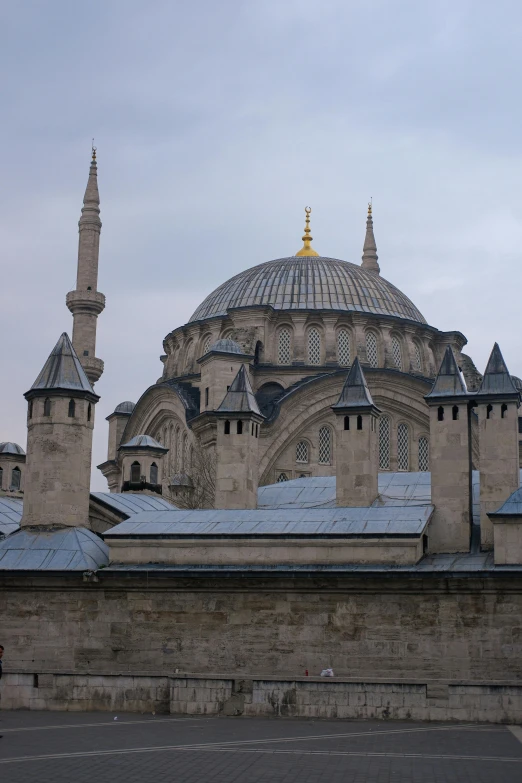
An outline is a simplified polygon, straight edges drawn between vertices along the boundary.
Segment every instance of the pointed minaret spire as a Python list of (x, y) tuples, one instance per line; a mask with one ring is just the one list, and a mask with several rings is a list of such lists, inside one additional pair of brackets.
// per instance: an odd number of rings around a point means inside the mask
[(363, 269), (380, 274), (380, 267), (378, 263), (378, 258), (376, 244), (373, 227), (372, 206), (371, 200), (368, 205), (368, 211), (366, 225), (366, 234), (363, 248), (362, 263), (361, 265)]
[(444, 397), (450, 398), (462, 395), (467, 395), (468, 392), (464, 378), (459, 368), (452, 348), (448, 345), (446, 348), (436, 379), (430, 392), (425, 397), (425, 399)]
[(337, 403), (332, 406), (332, 410), (341, 409), (343, 410), (351, 408), (357, 409), (364, 408), (372, 409), (376, 407), (374, 403), (358, 358), (356, 358), (349, 372)]
[(89, 175), (79, 222), (79, 237), (76, 289), (67, 294), (66, 303), (73, 316), (73, 334), (72, 343), (89, 380), (93, 384), (98, 380), (103, 372), (103, 362), (95, 357), (97, 316), (102, 312), (105, 306), (105, 296), (97, 291), (99, 246), (101, 228), (99, 195), (97, 179), (97, 171), (96, 148), (93, 143)]
[(259, 416), (262, 416), (255, 398), (246, 369), (243, 363), (229, 388), (221, 404), (218, 409), (218, 413), (253, 413)]

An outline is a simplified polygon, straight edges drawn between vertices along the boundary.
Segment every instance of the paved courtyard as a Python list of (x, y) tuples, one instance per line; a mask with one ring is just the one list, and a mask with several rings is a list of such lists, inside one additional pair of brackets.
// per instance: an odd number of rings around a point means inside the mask
[(179, 717), (144, 715), (117, 715), (93, 713), (20, 712), (0, 712), (0, 779), (6, 783), (141, 783), (173, 780), (177, 783), (231, 783), (235, 781), (282, 783), (387, 783), (392, 780), (407, 783), (518, 783), (522, 780), (522, 728), (496, 725), (339, 721), (315, 721), (280, 719), (217, 718)]

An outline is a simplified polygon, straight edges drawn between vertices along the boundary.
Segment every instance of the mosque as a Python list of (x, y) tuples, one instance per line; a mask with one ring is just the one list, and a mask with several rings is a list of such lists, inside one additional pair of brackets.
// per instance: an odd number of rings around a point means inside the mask
[[(321, 256), (312, 245), (310, 208), (306, 207), (303, 246), (292, 256), (272, 260), (239, 273), (207, 296), (187, 322), (164, 337), (161, 377), (147, 388), (137, 402), (123, 401), (108, 417), (108, 458), (99, 466), (109, 491), (90, 493), (91, 443), (103, 363), (96, 355), (96, 328), (106, 300), (97, 289), (99, 248), (101, 227), (96, 154), (94, 149), (79, 225), (77, 284), (65, 299), (73, 318), (72, 341), (64, 332), (27, 393), (27, 455), (21, 446), (5, 440), (0, 446), (0, 570), (7, 581), (23, 574), (94, 574), (96, 582), (125, 577), (125, 591), (146, 572), (194, 579), (202, 574), (265, 578), (268, 573), (321, 575), (323, 581), (361, 572), (370, 581), (420, 575), (448, 579), (456, 574), (509, 579), (519, 599), (522, 594), (522, 491), (520, 487), (521, 379), (511, 375), (497, 343), (482, 374), (464, 351), (467, 340), (461, 331), (441, 331), (428, 323), (409, 298), (381, 275), (370, 203), (360, 264)], [(259, 646), (250, 638), (245, 667), (259, 660)], [(218, 629), (192, 655), (223, 641)], [(470, 638), (465, 669), (470, 676), (475, 641)], [(298, 645), (287, 655), (299, 658)], [(404, 614), (398, 624), (406, 634)], [(152, 659), (160, 667), (162, 653)]]

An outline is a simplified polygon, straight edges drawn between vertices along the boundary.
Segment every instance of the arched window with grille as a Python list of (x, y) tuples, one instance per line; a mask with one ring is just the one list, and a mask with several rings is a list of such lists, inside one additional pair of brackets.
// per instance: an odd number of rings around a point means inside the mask
[(402, 355), (401, 346), (399, 341), (397, 337), (392, 337), (392, 354), (394, 363), (397, 369), (402, 370)]
[(291, 339), (290, 330), (284, 326), (278, 333), (278, 364), (290, 364), (291, 360)]
[(385, 415), (380, 417), (379, 422), (379, 469), (384, 470), (390, 470), (390, 418)]
[(420, 347), (417, 343), (414, 343), (414, 355), (415, 369), (418, 371), (422, 371), (422, 357)]
[(319, 429), (319, 464), (331, 464), (331, 432), (329, 427), (324, 426)]
[(309, 463), (309, 454), (308, 443), (305, 441), (299, 441), (296, 446), (296, 462), (301, 463)]
[(371, 367), (378, 367), (377, 341), (376, 337), (373, 332), (366, 332), (366, 342), (367, 356), (368, 362)]
[(312, 365), (317, 365), (321, 364), (321, 336), (318, 329), (312, 326), (308, 333), (308, 363)]
[(398, 470), (403, 471), (409, 471), (409, 430), (408, 425), (402, 423), (398, 425), (397, 436), (397, 460)]
[(16, 491), (20, 490), (21, 486), (21, 472), (20, 467), (16, 466), (12, 469), (11, 478), (11, 483), (10, 488), (12, 491)]
[(203, 342), (202, 349), (202, 355), (205, 355), (210, 349), (212, 343), (212, 339), (210, 335), (207, 335), (204, 340)]
[(156, 463), (152, 463), (150, 469), (150, 483), (155, 485), (158, 484), (158, 467)]
[(418, 443), (418, 470), (424, 472), (429, 471), (429, 442), (427, 436), (420, 436)]
[(285, 482), (289, 480), (287, 474), (283, 472), (280, 472), (276, 480), (276, 483), (280, 483)]
[(44, 402), (44, 410), (43, 415), (46, 416), (50, 416), (51, 414), (51, 402), (50, 398), (46, 398)]
[(345, 329), (340, 329), (337, 335), (337, 348), (338, 362), (340, 366), (348, 366), (351, 364), (350, 341), (349, 332)]

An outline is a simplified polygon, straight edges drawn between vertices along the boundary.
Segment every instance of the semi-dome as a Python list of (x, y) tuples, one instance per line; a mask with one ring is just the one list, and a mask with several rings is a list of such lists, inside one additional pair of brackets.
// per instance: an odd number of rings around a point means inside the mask
[(25, 456), (25, 452), (20, 445), (13, 442), (2, 442), (0, 445), (0, 454), (8, 454)]
[(319, 256), (292, 256), (267, 262), (251, 268), (235, 276), (221, 285), (206, 298), (193, 314), (189, 322), (197, 321), (226, 314), (228, 309), (264, 305), (268, 305), (277, 310), (330, 310), (368, 313), (398, 317), (423, 324), (427, 321), (406, 295), (375, 272), (369, 271), (355, 264), (337, 259)]
[(114, 411), (114, 413), (126, 414), (130, 415), (133, 411), (135, 407), (136, 403), (129, 401), (124, 401), (117, 405)]
[(238, 354), (242, 354), (243, 351), (240, 345), (235, 341), (229, 338), (224, 338), (218, 340), (211, 345), (208, 352), (216, 352)]

